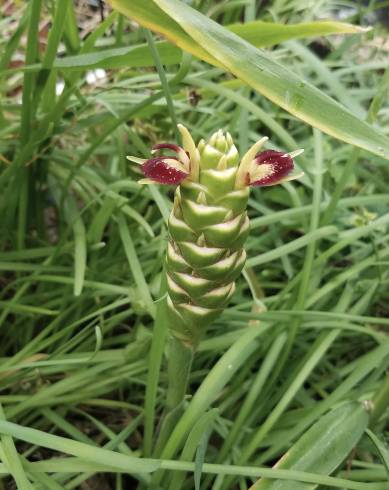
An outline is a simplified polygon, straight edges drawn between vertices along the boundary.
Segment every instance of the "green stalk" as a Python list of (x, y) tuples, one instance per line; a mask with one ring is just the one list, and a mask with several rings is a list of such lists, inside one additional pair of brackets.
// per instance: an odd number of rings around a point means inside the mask
[(165, 414), (161, 426), (158, 438), (153, 455), (155, 457), (159, 457), (176, 425), (184, 412), (184, 402), (187, 391), (194, 354), (194, 350), (193, 346), (183, 343), (174, 336), (170, 336), (169, 341), (168, 372), (168, 387), (166, 397)]
[(169, 340), (169, 354), (168, 377), (168, 389), (166, 399), (166, 405), (169, 410), (173, 410), (183, 402), (187, 389), (194, 352), (193, 347), (185, 344), (176, 338), (171, 336)]

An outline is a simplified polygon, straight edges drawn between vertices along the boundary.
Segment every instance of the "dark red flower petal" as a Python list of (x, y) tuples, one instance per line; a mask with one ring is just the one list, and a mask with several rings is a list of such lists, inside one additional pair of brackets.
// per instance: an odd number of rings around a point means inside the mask
[(141, 168), (143, 172), (146, 177), (161, 184), (172, 185), (177, 185), (181, 183), (189, 174), (174, 167), (170, 165), (166, 160), (171, 159), (178, 160), (174, 157), (157, 157), (146, 160), (142, 165)]
[(270, 172), (259, 180), (250, 183), (251, 186), (269, 186), (277, 183), (292, 172), (294, 168), (293, 159), (286, 153), (280, 152), (273, 150), (266, 150), (256, 155), (256, 156), (254, 161), (259, 165), (269, 165), (271, 168)]

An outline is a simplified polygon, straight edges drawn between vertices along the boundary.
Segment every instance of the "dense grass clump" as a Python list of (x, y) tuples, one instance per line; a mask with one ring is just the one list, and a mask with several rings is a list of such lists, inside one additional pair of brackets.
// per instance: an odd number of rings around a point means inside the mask
[[(2, 2), (0, 22), (0, 338), (0, 489), (247, 489), (262, 476), (259, 488), (270, 488), (270, 481), (284, 481), (287, 489), (326, 489), (383, 490), (388, 488), (389, 314), (389, 174), (384, 152), (371, 153), (330, 137), (293, 116), (223, 69), (182, 51), (102, 3), (30, 0)], [(229, 305), (202, 337), (193, 360), (188, 392), (170, 437), (156, 439), (163, 415), (168, 382), (166, 332), (158, 314), (167, 237), (166, 223), (171, 209), (174, 187), (139, 185), (140, 168), (126, 159), (126, 154), (148, 159), (152, 145), (164, 141), (180, 143), (176, 123), (184, 122), (197, 142), (221, 128), (231, 133), (241, 154), (264, 135), (269, 137), (267, 148), (290, 152), (304, 147), (296, 163), (306, 173), (302, 179), (270, 188), (252, 189), (247, 209), (252, 229), (246, 244), (248, 260)], [(358, 117), (389, 135), (387, 30), (373, 19), (377, 1), (363, 7), (343, 2), (214, 2), (200, 0), (187, 3), (223, 26), (258, 19), (271, 25), (266, 53), (285, 68), (338, 101)], [(313, 425), (325, 437), (323, 418), (349, 403), (364, 407), (364, 415), (345, 417), (339, 428), (358, 435), (349, 454), (339, 457), (331, 470), (315, 465), (269, 470)], [(374, 24), (369, 32), (324, 36), (329, 32), (346, 32), (316, 24), (302, 34), (280, 34), (270, 23), (292, 24), (338, 18), (357, 25)], [(326, 442), (317, 435), (305, 443), (306, 454), (323, 452)]]

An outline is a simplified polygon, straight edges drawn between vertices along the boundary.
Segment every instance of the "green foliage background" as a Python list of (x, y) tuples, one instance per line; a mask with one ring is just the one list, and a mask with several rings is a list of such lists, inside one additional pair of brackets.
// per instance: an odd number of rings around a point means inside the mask
[[(246, 24), (232, 29), (256, 46), (266, 47), (266, 56), (347, 108), (357, 121), (370, 123), (363, 145), (350, 125), (343, 130), (352, 134), (356, 147), (326, 135), (276, 105), (227, 70), (187, 54), (104, 5), (104, 19), (85, 2), (31, 0), (27, 2), (6, 2), (1, 6), (0, 31), (0, 338), (0, 489), (151, 488), (157, 479), (162, 489), (246, 489), (260, 476), (289, 486), (298, 479), (300, 488), (382, 490), (388, 487), (387, 421), (389, 346), (388, 244), (389, 202), (387, 161), (381, 151), (374, 151), (389, 135), (387, 31), (378, 23), (368, 32), (335, 24), (311, 23), (323, 19), (335, 19), (339, 8), (351, 24), (364, 25), (378, 7), (374, 1), (364, 7), (332, 1), (275, 1), (263, 6), (251, 1), (211, 2), (206, 0), (186, 2), (222, 25)], [(177, 141), (175, 121), (183, 122), (198, 140), (221, 128), (232, 133), (242, 154), (259, 137), (270, 136), (269, 148), (306, 151), (297, 161), (306, 174), (300, 182), (252, 192), (249, 204), (252, 231), (247, 244), (248, 261), (231, 304), (200, 344), (192, 371), (187, 411), (163, 456), (151, 459), (153, 442), (145, 439), (145, 423), (156, 428), (163, 409), (166, 386), (165, 355), (161, 373), (154, 353), (163, 350), (163, 334), (156, 338), (160, 345), (150, 352), (166, 241), (166, 219), (170, 211), (172, 191), (167, 188), (138, 186), (139, 171), (126, 160), (127, 154), (149, 157), (149, 148), (158, 141)], [(369, 436), (361, 436), (355, 449), (330, 476), (319, 470), (268, 470), (290, 446), (330, 409), (346, 403), (374, 399)], [(146, 384), (156, 387), (156, 412), (145, 410)], [(325, 105), (312, 107), (313, 118), (325, 117)], [(309, 441), (305, 451), (324, 451), (316, 440)], [(286, 31), (277, 24), (303, 23), (307, 25)]]

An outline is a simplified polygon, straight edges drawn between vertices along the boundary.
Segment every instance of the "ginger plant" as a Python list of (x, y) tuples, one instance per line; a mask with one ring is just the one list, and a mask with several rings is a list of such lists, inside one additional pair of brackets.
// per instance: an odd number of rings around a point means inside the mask
[[(156, 183), (176, 186), (173, 208), (168, 221), (169, 238), (166, 255), (167, 309), (170, 343), (168, 375), (169, 381), (166, 406), (169, 414), (178, 408), (184, 398), (194, 352), (207, 326), (219, 316), (228, 303), (235, 290), (235, 281), (241, 272), (246, 260), (244, 244), (249, 233), (249, 220), (247, 214), (247, 205), (250, 187), (269, 186), (294, 179), (302, 175), (294, 173), (293, 158), (303, 151), (298, 150), (290, 154), (272, 150), (260, 151), (267, 138), (262, 138), (250, 148), (241, 160), (231, 135), (220, 130), (213, 134), (208, 141), (201, 140), (196, 146), (188, 130), (179, 124), (183, 147), (172, 144), (158, 144), (152, 148), (153, 157), (146, 160), (133, 157), (127, 157), (140, 164), (145, 177), (140, 183)], [(164, 151), (173, 152), (173, 156), (159, 155)], [(177, 418), (177, 414), (169, 420), (171, 426)]]

